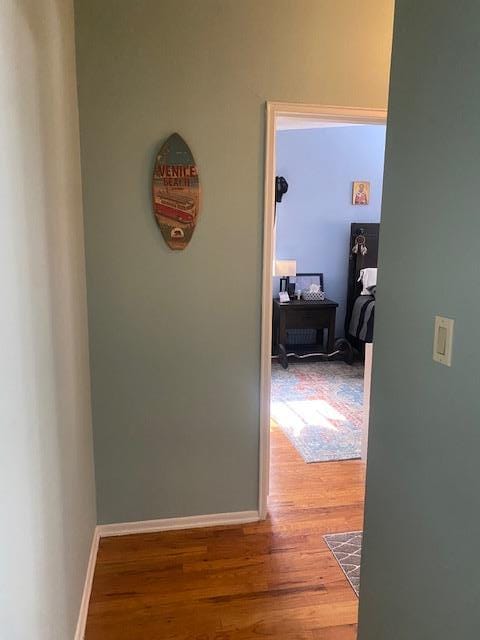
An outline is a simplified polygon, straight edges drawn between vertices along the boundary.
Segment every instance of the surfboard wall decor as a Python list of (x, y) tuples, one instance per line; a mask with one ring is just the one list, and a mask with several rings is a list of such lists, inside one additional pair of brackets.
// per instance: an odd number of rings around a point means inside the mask
[(200, 188), (198, 170), (189, 147), (178, 133), (173, 133), (162, 146), (157, 156), (154, 169), (152, 187), (153, 210), (155, 218), (165, 241), (172, 250), (184, 250), (190, 241), (196, 226), (200, 210)]

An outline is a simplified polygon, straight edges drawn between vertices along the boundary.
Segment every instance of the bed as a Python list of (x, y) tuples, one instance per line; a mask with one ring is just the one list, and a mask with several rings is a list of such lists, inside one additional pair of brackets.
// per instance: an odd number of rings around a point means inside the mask
[(373, 343), (374, 329), (376, 281), (378, 254), (379, 223), (351, 223), (348, 277), (347, 304), (345, 322), (345, 334), (350, 343), (363, 354), (365, 343)]

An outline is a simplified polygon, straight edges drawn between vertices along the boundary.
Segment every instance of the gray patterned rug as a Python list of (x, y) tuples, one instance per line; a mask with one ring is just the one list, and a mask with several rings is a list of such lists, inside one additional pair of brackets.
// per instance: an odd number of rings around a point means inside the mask
[(357, 596), (359, 596), (360, 578), (360, 568), (361, 554), (363, 532), (350, 532), (324, 535), (324, 539), (351, 585)]

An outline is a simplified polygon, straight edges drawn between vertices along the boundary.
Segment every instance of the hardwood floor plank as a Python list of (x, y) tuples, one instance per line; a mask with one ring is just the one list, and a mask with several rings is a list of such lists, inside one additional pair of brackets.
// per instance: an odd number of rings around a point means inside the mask
[(293, 640), (355, 640), (358, 600), (323, 540), (324, 533), (360, 530), (363, 524), (364, 466), (361, 461), (349, 461), (306, 464), (277, 426), (273, 425), (271, 442), (272, 456), (271, 491), (269, 499), (269, 518), (264, 522), (182, 531), (130, 535), (101, 539), (87, 623), (86, 640), (246, 640), (273, 638)]

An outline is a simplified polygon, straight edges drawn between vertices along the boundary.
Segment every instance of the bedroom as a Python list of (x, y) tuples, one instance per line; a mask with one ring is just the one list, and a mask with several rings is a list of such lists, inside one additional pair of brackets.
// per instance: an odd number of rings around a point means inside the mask
[(330, 122), (284, 116), (276, 119), (275, 146), (276, 200), (274, 234), (274, 252), (271, 403), (271, 491), (289, 491), (293, 503), (299, 499), (300, 484), (308, 485), (307, 497), (314, 508), (319, 491), (324, 491), (346, 472), (358, 474), (357, 498), (362, 512), (367, 436), (370, 372), (373, 344), (375, 295), (386, 128), (384, 124), (361, 124), (350, 122)]

